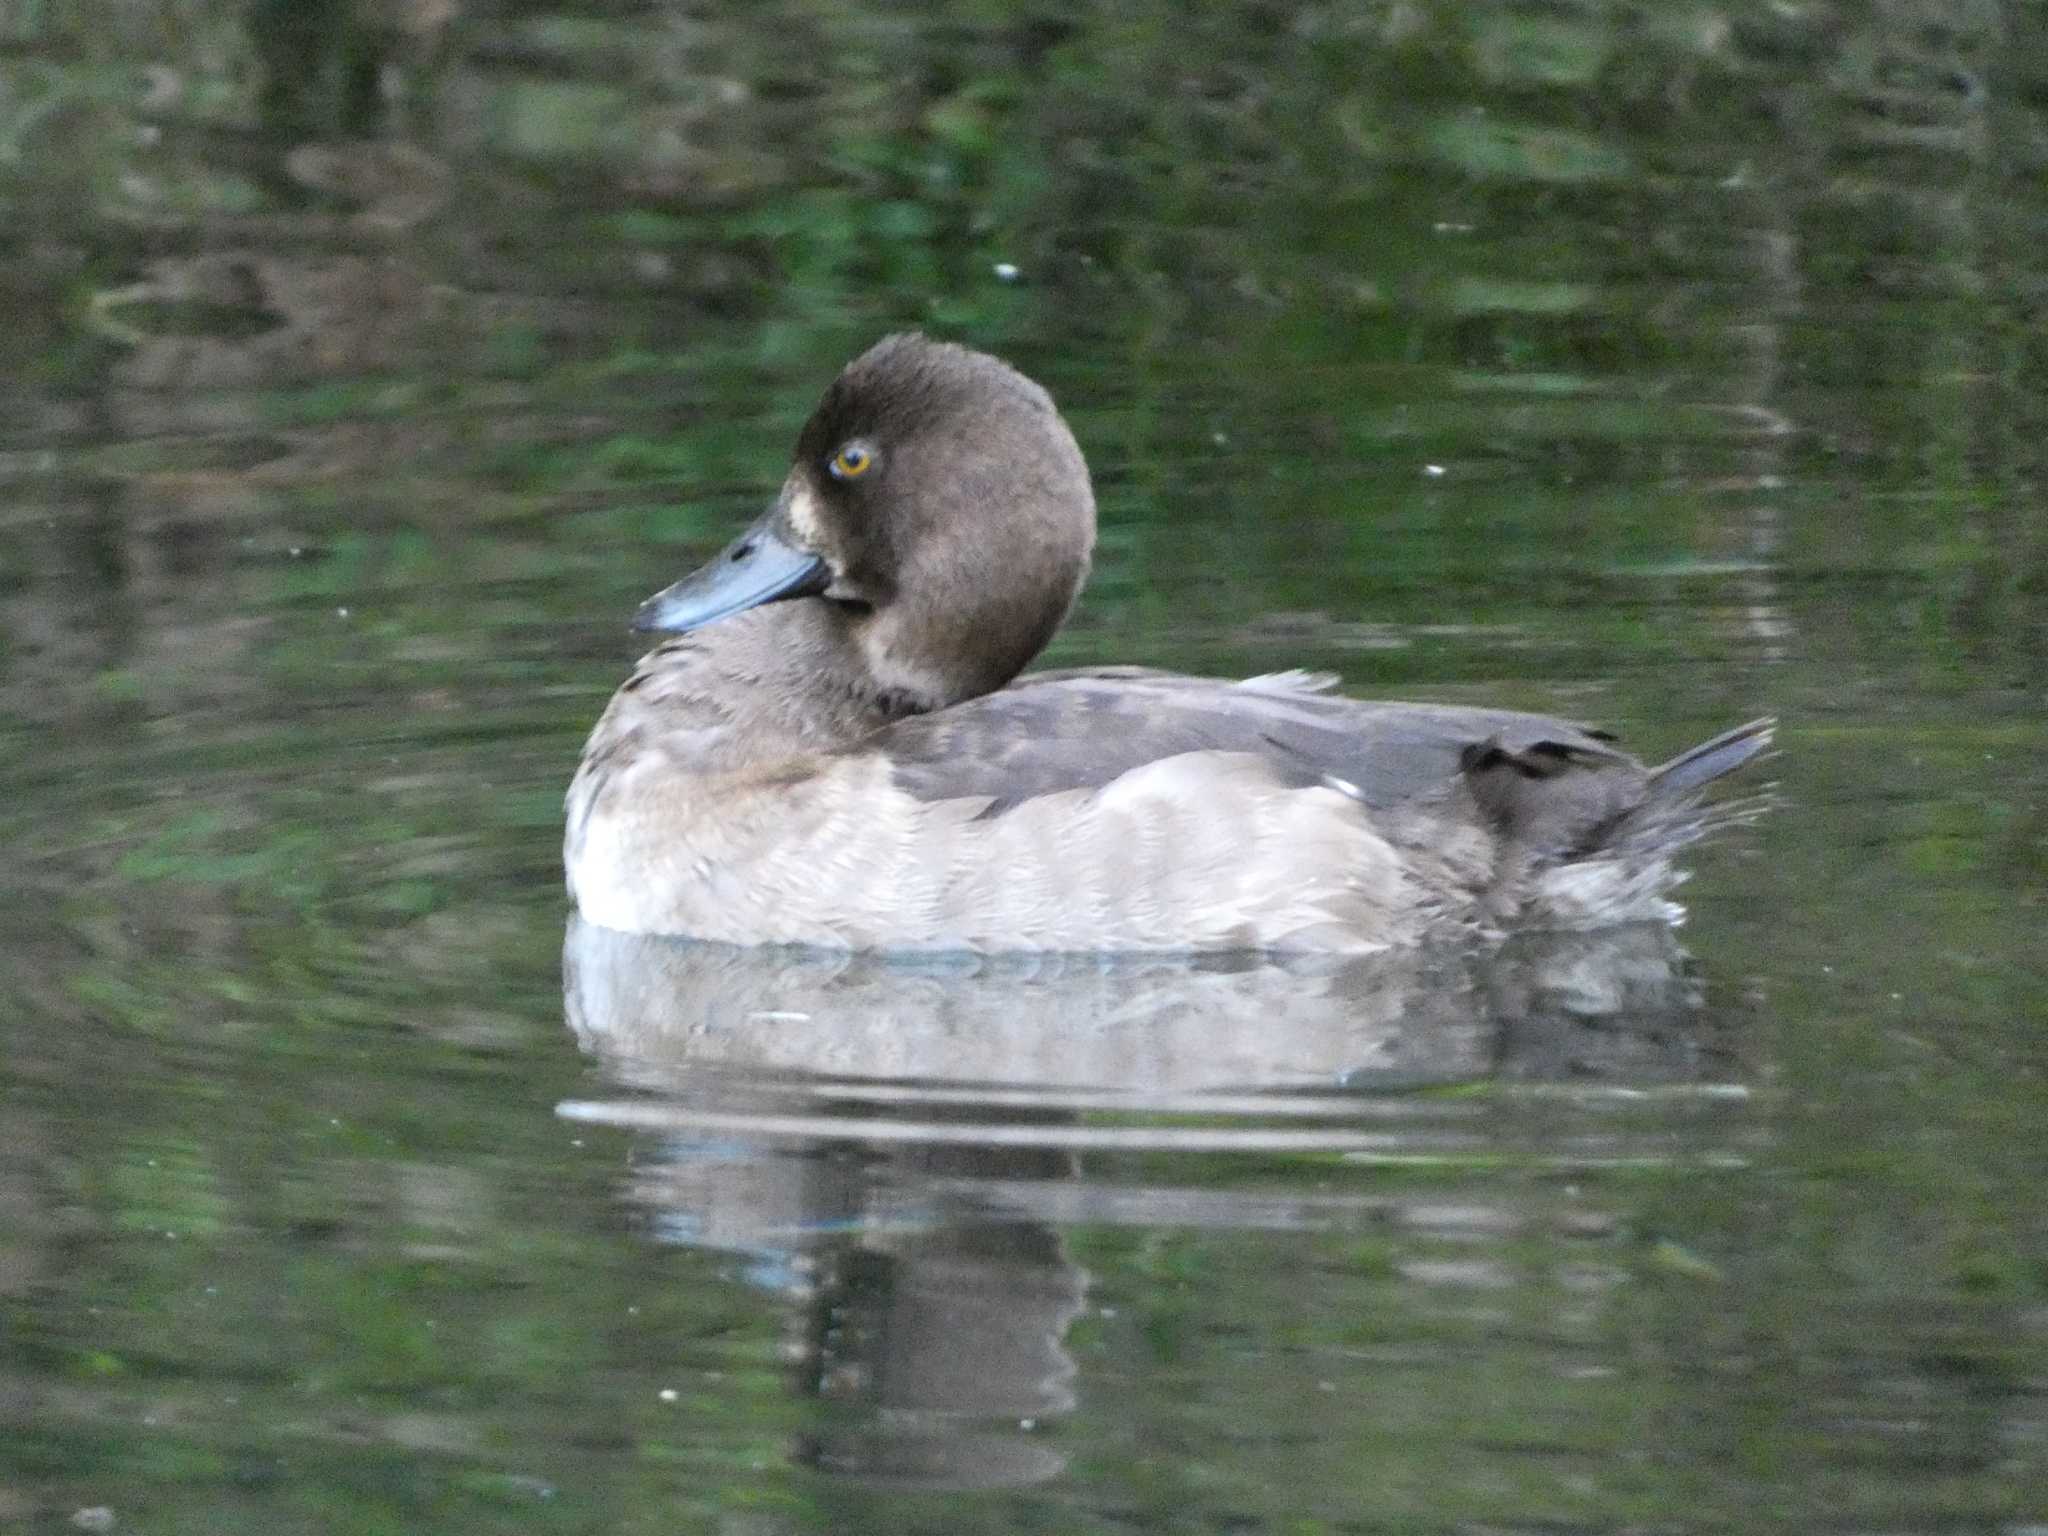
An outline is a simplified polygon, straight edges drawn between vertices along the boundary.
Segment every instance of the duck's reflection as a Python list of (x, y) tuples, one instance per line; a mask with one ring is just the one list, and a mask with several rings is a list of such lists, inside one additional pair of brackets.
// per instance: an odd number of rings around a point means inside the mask
[(1510, 1078), (1688, 1080), (1727, 1071), (1702, 1031), (1698, 989), (1668, 928), (1534, 936), (1492, 955), (1405, 953), (1363, 960), (1288, 963), (1062, 957), (936, 960), (744, 949), (623, 935), (571, 921), (563, 957), (568, 1023), (622, 1096), (563, 1107), (572, 1116), (645, 1128), (630, 1191), (665, 1239), (742, 1255), (754, 1281), (786, 1299), (792, 1359), (802, 1388), (821, 1400), (819, 1424), (798, 1453), (812, 1464), (867, 1483), (930, 1487), (1000, 1486), (1052, 1477), (1064, 1463), (1053, 1442), (1032, 1432), (1071, 1408), (1074, 1369), (1063, 1344), (1088, 1287), (1057, 1235), (1062, 1222), (1290, 1226), (1327, 1216), (1331, 1196), (1252, 1196), (1159, 1182), (1128, 1155), (1183, 1150), (1431, 1152), (1473, 1144), (1484, 1131), (1455, 1099), (1368, 1091)]

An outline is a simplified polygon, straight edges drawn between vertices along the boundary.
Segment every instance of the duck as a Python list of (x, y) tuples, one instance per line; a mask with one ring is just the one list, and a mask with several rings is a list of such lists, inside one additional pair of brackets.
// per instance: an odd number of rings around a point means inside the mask
[(769, 508), (705, 565), (641, 603), (633, 627), (660, 637), (614, 694), (591, 733), (565, 798), (564, 862), (570, 897), (583, 921), (618, 932), (756, 945), (895, 952), (1373, 952), (1444, 939), (1678, 919), (1676, 851), (1754, 804), (1710, 805), (1701, 792), (1767, 751), (1775, 722), (1755, 719), (1648, 768), (1601, 729), (1539, 714), (1481, 707), (1348, 698), (1328, 676), (1293, 670), (1232, 681), (1127, 665), (1025, 671), (1072, 610), (1092, 562), (1097, 509), (1083, 452), (1048, 392), (1005, 361), (959, 344), (906, 332), (883, 338), (843, 368), (799, 432), (789, 470)]

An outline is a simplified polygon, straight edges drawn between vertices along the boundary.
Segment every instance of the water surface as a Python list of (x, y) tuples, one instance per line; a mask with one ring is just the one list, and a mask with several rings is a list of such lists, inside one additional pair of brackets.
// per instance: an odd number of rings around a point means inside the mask
[[(0, 1524), (235, 1531), (2031, 1531), (2048, 1523), (2048, 1014), (2043, 341), (2048, 48), (2022, 5), (1545, 5), (961, 8), (942, 21), (893, 7), (196, 3), (155, 11), (88, 1), (0, 14), (0, 839)], [(1356, 695), (1502, 703), (1599, 720), (1652, 759), (1757, 713), (1783, 717), (1774, 815), (1693, 855), (1686, 925), (1341, 966), (870, 963), (613, 941), (570, 926), (559, 880), (560, 797), (585, 731), (632, 660), (631, 608), (731, 535), (779, 482), (792, 430), (846, 356), (906, 325), (1002, 351), (1055, 390), (1095, 468), (1104, 526), (1094, 580), (1049, 658), (1221, 672), (1327, 667)]]

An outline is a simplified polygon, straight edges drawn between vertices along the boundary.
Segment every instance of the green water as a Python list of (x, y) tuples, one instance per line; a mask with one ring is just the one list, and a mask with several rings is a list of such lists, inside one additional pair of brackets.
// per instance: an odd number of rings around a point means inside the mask
[[(2047, 28), (2020, 0), (1865, 3), (862, 6), (75, 0), (0, 5), (0, 1528), (148, 1531), (2034, 1532), (2048, 1526), (2048, 684)], [(1004, 353), (1054, 389), (1095, 469), (1104, 524), (1095, 577), (1050, 660), (1339, 672), (1355, 694), (1514, 704), (1600, 720), (1652, 758), (1758, 713), (1783, 717), (1773, 815), (1694, 854), (1684, 928), (1335, 971), (899, 968), (570, 946), (566, 1000), (559, 802), (585, 731), (632, 659), (631, 609), (738, 528), (780, 479), (791, 434), (837, 366), (881, 332), (913, 324)]]

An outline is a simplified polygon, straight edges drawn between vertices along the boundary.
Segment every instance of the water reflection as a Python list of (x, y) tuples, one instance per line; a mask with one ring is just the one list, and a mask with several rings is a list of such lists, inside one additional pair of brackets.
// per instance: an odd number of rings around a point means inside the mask
[(624, 1084), (666, 1090), (715, 1070), (757, 1082), (763, 1074), (1026, 1086), (1142, 1098), (1155, 1108), (1161, 1095), (1464, 1081), (1501, 1065), (1524, 1077), (1606, 1076), (1696, 1080), (1714, 1065), (1688, 1027), (1701, 1013), (1701, 988), (1672, 929), (1651, 923), (1589, 932), (1527, 933), (1500, 949), (1428, 948), (1352, 957), (1038, 955), (914, 956), (748, 948), (616, 933), (575, 919), (569, 924), (563, 955), (569, 1026)]
[[(795, 1392), (819, 1400), (819, 1428), (801, 1438), (797, 1458), (865, 1485), (969, 1488), (1033, 1483), (1059, 1474), (1067, 1457), (1042, 1434), (1076, 1407), (1067, 1332), (1084, 1311), (1091, 1278), (1062, 1241), (1066, 1226), (1287, 1231), (1384, 1230), (1467, 1245), (1455, 1259), (1409, 1256), (1408, 1278), (1456, 1290), (1506, 1281), (1499, 1249), (1528, 1226), (1508, 1191), (1486, 1210), (1433, 1196), (1192, 1188), (1177, 1153), (1329, 1154), (1369, 1163), (1440, 1167), (1510, 1158), (1559, 1169), (1741, 1157), (1743, 1089), (1703, 1010), (1701, 990), (1668, 927), (1525, 936), (1506, 949), (1321, 959), (1046, 956), (916, 958), (740, 948), (616, 933), (572, 919), (563, 951), (568, 1026), (620, 1096), (564, 1102), (562, 1115), (639, 1133), (626, 1191), (659, 1241), (738, 1255), (752, 1284), (779, 1299)], [(1442, 1092), (1494, 1085), (1500, 1099)]]

